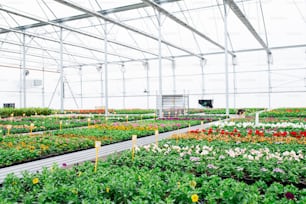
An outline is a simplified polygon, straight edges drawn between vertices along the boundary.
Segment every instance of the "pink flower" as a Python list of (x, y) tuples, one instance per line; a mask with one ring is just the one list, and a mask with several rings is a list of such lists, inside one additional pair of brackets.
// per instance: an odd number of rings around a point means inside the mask
[(283, 170), (279, 168), (275, 168), (274, 170), (273, 168), (273, 172), (284, 173), (285, 173), (284, 170)]
[(191, 156), (190, 159), (190, 161), (195, 161), (196, 162), (200, 161), (200, 158), (199, 157), (195, 157)]

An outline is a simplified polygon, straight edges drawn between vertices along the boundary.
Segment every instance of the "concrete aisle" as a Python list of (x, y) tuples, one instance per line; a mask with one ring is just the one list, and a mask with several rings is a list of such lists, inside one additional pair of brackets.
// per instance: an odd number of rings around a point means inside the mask
[[(8, 174), (13, 173), (17, 176), (21, 177), (23, 171), (28, 171), (32, 173), (39, 171), (41, 171), (43, 167), (50, 167), (56, 163), (60, 166), (64, 163), (71, 165), (82, 162), (95, 159), (95, 148), (85, 150), (53, 157), (49, 158), (26, 163), (12, 166), (0, 169), (0, 183), (3, 183), (4, 179)], [(118, 152), (125, 150), (130, 149), (132, 144), (131, 140), (123, 142), (102, 146), (99, 152), (99, 157), (103, 157)], [(155, 135), (151, 135), (153, 136), (149, 136), (137, 139), (137, 146), (141, 146), (155, 142)], [(180, 133), (187, 132), (188, 128), (178, 130), (159, 134), (159, 140), (165, 139), (175, 133)], [(210, 123), (204, 124), (205, 129), (218, 121)], [(197, 126), (192, 126), (191, 129), (197, 129), (202, 127), (199, 125)]]

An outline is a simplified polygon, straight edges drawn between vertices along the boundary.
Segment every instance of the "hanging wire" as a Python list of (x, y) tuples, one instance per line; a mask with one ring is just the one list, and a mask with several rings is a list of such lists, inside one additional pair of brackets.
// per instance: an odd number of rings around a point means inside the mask
[[(218, 0), (216, 0), (216, 1), (220, 14), (221, 17), (224, 24), (224, 18), (221, 7), (220, 8), (221, 5)], [(231, 38), (229, 32), (227, 32), (227, 35), (232, 52), (233, 50), (234, 52), (234, 50)]]
[(303, 13), (298, 6), (295, 0), (293, 0), (293, 3), (298, 11), (298, 12), (300, 15), (305, 24), (306, 24), (306, 18), (303, 14)]
[[(103, 24), (101, 20), (102, 19), (97, 18), (97, 19), (99, 22), (101, 26), (103, 32), (102, 32), (98, 29), (97, 28), (92, 21), (89, 20), (91, 19), (87, 19), (90, 23), (92, 26), (93, 27), (102, 35), (104, 35), (105, 31), (105, 28), (101, 25)], [(108, 43), (108, 45), (115, 54), (119, 55), (118, 51), (114, 47), (111, 43)], [(110, 26), (107, 30), (107, 34), (110, 34), (113, 29), (115, 28), (115, 24), (111, 24), (111, 28)], [(96, 0), (95, 1), (96, 3), (99, 8), (99, 10), (101, 10), (102, 12), (103, 9), (99, 2)], [(123, 61), (123, 58), (120, 56), (116, 56), (121, 60), (119, 61)], [(95, 10), (93, 5), (91, 4), (90, 0), (89, 1), (89, 2), (93, 10)], [(116, 34), (119, 32), (115, 32)], [(114, 38), (116, 39), (116, 35)], [(106, 37), (105, 35), (104, 37)]]
[[(153, 24), (155, 28), (157, 28), (157, 24), (156, 23), (149, 14), (146, 8), (147, 7), (143, 7), (143, 9), (147, 16)], [(147, 30), (147, 28), (149, 32), (152, 33), (151, 30), (151, 28), (147, 25), (149, 25), (148, 23), (144, 23), (144, 24), (145, 25), (141, 24), (144, 30)], [(146, 17), (142, 15), (139, 9), (137, 9), (137, 11), (143, 21), (147, 20), (146, 19)], [(149, 43), (150, 42), (146, 41), (148, 47), (149, 47)]]
[(266, 44), (268, 48), (269, 46), (268, 36), (267, 32), (265, 20), (264, 14), (262, 6), (262, 4), (261, 0), (259, 0), (259, 3), (262, 17), (264, 30), (265, 34)]
[[(57, 17), (53, 11), (44, 0), (42, 1), (43, 3), (54, 17), (57, 18)], [(42, 9), (44, 13), (45, 13), (44, 10)], [(48, 19), (47, 15), (46, 18)], [(40, 5), (38, 2), (39, 6), (40, 6)], [(45, 15), (46, 15), (47, 14), (45, 14)]]
[[(217, 24), (216, 10), (212, 8), (211, 10), (213, 11), (213, 17), (216, 33), (217, 41), (221, 40), (219, 38), (219, 34), (218, 36), (219, 32)], [(213, 4), (214, 0), (211, 0), (211, 4)]]
[[(5, 17), (0, 11), (0, 14), (8, 26), (11, 27), (9, 22), (8, 21), (6, 17), (5, 19)], [(13, 16), (8, 13), (6, 13), (19, 27), (20, 25), (19, 24)], [(20, 43), (22, 43), (22, 41), (20, 37), (17, 33), (14, 32), (15, 37), (19, 40)]]
[[(195, 27), (195, 24), (193, 20), (188, 7), (185, 1), (183, 1), (184, 5), (187, 10), (187, 13), (189, 16), (192, 26)], [(199, 45), (199, 43), (196, 36), (194, 32), (192, 32), (192, 34), (193, 38), (196, 43), (196, 45), (200, 53), (202, 53), (202, 51)], [(176, 2), (176, 3), (178, 6), (181, 12), (187, 23), (189, 23), (188, 20), (188, 19), (183, 11), (181, 6), (179, 2)]]

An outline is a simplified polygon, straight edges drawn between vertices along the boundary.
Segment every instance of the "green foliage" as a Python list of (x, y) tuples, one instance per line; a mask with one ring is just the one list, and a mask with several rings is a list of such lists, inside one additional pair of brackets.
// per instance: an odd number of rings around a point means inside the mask
[(23, 116), (24, 113), (27, 116), (32, 116), (37, 114), (38, 115), (50, 115), (52, 112), (52, 110), (48, 108), (0, 108), (0, 116), (3, 117), (10, 117), (12, 113), (15, 116)]

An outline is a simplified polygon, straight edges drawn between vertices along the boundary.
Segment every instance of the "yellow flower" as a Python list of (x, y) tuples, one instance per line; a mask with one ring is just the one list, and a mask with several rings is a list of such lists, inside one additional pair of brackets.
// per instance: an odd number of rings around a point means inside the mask
[(200, 197), (196, 194), (193, 194), (191, 197), (192, 202), (198, 202), (199, 198)]
[(180, 187), (180, 182), (177, 182), (177, 185), (179, 189)]
[(34, 178), (32, 181), (33, 184), (35, 184), (39, 183), (39, 179), (38, 178)]
[(109, 193), (110, 189), (109, 187), (106, 187), (106, 192)]
[(194, 188), (195, 188), (197, 184), (196, 181), (195, 182), (194, 180), (190, 182), (190, 186)]

